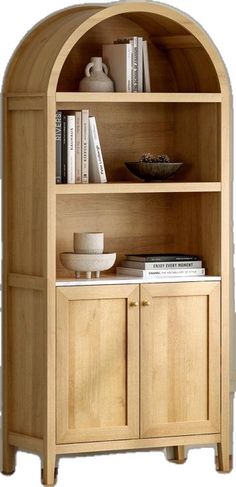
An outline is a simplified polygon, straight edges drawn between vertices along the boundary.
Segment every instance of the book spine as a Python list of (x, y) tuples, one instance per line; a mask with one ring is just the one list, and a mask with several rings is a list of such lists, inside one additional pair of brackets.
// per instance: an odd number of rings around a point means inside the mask
[(106, 183), (107, 181), (106, 174), (104, 164), (101, 148), (97, 127), (96, 121), (95, 117), (89, 117), (89, 141), (91, 149), (89, 156), (90, 161), (91, 175), (93, 174), (93, 181), (91, 182), (95, 182)]
[(70, 185), (75, 183), (75, 115), (68, 115), (67, 122), (67, 181)]
[(190, 269), (201, 268), (202, 266), (202, 261), (198, 260), (200, 261), (184, 262), (169, 262), (155, 263), (157, 262), (149, 263), (133, 261), (123, 261), (122, 263), (122, 267), (129, 268), (141, 269), (145, 270), (162, 269)]
[(205, 270), (204, 268), (198, 269), (181, 269), (177, 270), (177, 269), (155, 270), (145, 270), (129, 268), (117, 267), (117, 274), (128, 275), (130, 275), (138, 277), (142, 277), (146, 278), (158, 276), (162, 277), (166, 277), (170, 276), (174, 277), (183, 276), (181, 277), (200, 276), (204, 276), (205, 274)]
[(82, 110), (82, 183), (88, 183), (89, 181), (89, 110)]
[(65, 184), (67, 183), (67, 116), (64, 112), (62, 115), (62, 183)]
[(56, 184), (61, 184), (62, 182), (62, 110), (61, 112), (60, 110), (56, 112)]
[(137, 48), (138, 60), (137, 64), (138, 72), (138, 92), (143, 92), (143, 39), (142, 37), (138, 37), (137, 42), (138, 47)]
[(132, 66), (132, 84), (133, 92), (138, 92), (138, 39), (136, 36), (131, 40), (133, 53)]
[(82, 116), (80, 111), (75, 113), (75, 119), (75, 169), (75, 182), (77, 183), (81, 183), (82, 181), (82, 146), (81, 148), (82, 132), (81, 128)]
[(145, 262), (177, 262), (182, 261), (186, 262), (190, 261), (198, 261), (200, 260), (198, 256), (190, 255), (180, 255), (182, 256), (176, 255), (169, 255), (171, 256), (165, 255), (135, 255), (127, 254), (126, 256), (126, 260), (132, 261)]
[(132, 48), (131, 44), (127, 44), (126, 47), (126, 91), (130, 93), (131, 91), (132, 93)]
[(146, 40), (144, 41), (143, 42), (143, 77), (144, 91), (147, 92), (151, 92), (150, 79), (149, 56), (148, 58), (148, 44)]

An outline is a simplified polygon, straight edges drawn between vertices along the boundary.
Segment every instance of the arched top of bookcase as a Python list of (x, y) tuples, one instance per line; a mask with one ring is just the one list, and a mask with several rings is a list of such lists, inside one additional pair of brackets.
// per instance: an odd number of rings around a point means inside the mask
[(149, 40), (152, 50), (151, 68), (155, 74), (159, 69), (163, 70), (162, 77), (162, 85), (158, 85), (154, 75), (154, 91), (197, 92), (215, 92), (230, 93), (230, 83), (224, 63), (216, 47), (203, 28), (190, 17), (178, 10), (160, 3), (131, 2), (108, 5), (84, 5), (72, 7), (59, 11), (45, 19), (34, 27), (22, 41), (16, 50), (9, 64), (4, 81), (4, 93), (43, 93), (54, 96), (56, 91), (77, 91), (78, 82), (83, 74), (84, 67), (89, 60), (90, 55), (99, 55), (98, 49), (103, 43), (111, 42), (119, 37), (142, 35)]

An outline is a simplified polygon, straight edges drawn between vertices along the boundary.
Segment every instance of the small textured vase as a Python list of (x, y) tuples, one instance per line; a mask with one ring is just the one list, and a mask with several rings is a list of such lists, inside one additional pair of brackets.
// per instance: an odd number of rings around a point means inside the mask
[(106, 65), (102, 61), (102, 57), (92, 57), (90, 61), (87, 65), (85, 69), (85, 77), (80, 81), (79, 88), (79, 92), (114, 92), (114, 85), (112, 80), (108, 76), (108, 69)]

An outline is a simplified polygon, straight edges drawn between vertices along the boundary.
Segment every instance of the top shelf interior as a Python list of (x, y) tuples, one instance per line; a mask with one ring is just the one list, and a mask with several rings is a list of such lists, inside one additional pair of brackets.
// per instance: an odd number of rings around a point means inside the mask
[(79, 81), (84, 77), (84, 68), (92, 56), (102, 56), (102, 44), (110, 43), (119, 38), (128, 38), (135, 35), (140, 36), (148, 41), (148, 46), (150, 66), (151, 86), (152, 93), (220, 93), (220, 87), (216, 71), (209, 56), (198, 40), (184, 28), (174, 21), (159, 15), (142, 12), (131, 12), (106, 19), (89, 30), (75, 45), (69, 54), (64, 64), (59, 77), (57, 89), (58, 92), (78, 92)]

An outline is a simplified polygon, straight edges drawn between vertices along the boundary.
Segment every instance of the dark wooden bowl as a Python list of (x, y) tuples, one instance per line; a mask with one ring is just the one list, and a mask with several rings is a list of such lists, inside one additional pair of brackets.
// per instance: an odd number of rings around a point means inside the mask
[(141, 179), (143, 179), (147, 182), (153, 181), (160, 181), (165, 180), (172, 176), (183, 164), (182, 162), (157, 163), (145, 162), (125, 162), (126, 166), (131, 173)]

